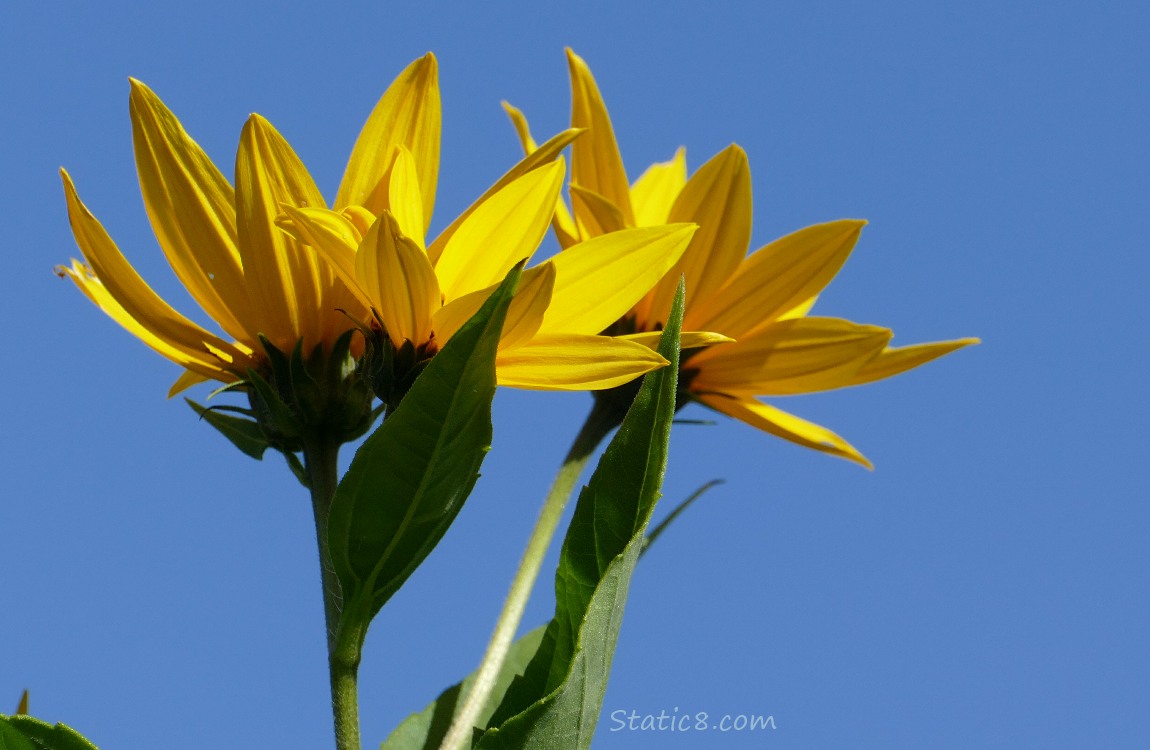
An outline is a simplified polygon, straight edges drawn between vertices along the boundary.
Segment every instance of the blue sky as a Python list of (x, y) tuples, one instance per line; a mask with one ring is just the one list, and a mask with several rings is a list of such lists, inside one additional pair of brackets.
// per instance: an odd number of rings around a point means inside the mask
[[(30, 687), (34, 714), (77, 727), (104, 748), (325, 747), (330, 741), (321, 605), (307, 498), (279, 459), (251, 462), (164, 394), (178, 372), (104, 317), (50, 269), (75, 255), (56, 169), (67, 166), (86, 201), (153, 286), (187, 313), (193, 310), (151, 237), (132, 163), (127, 77), (145, 80), (228, 174), (244, 118), (259, 111), (287, 137), (331, 198), (360, 125), (384, 88), (409, 61), (431, 49), (439, 57), (445, 121), (436, 227), (441, 227), (519, 157), (500, 99), (523, 108), (539, 135), (564, 128), (570, 100), (562, 48), (570, 44), (591, 66), (605, 95), (631, 176), (685, 144), (691, 169), (732, 141), (748, 150), (755, 189), (754, 247), (813, 222), (850, 217), (871, 220), (853, 256), (815, 310), (894, 328), (897, 344), (978, 335), (984, 343), (894, 380), (837, 393), (786, 399), (782, 406), (841, 432), (876, 463), (876, 472), (811, 453), (727, 420), (675, 429), (663, 511), (708, 479), (725, 478), (655, 546), (636, 574), (596, 748), (1142, 747), (1150, 730), (1150, 520), (1145, 463), (1147, 341), (1148, 77), (1150, 12), (1144, 3), (748, 3), (406, 4), (203, 2), (183, 6), (9, 1), (0, 13), (2, 215), (7, 234), (0, 309), (9, 331), (2, 370), (4, 615), (0, 617), (0, 711)], [(361, 703), (365, 748), (477, 663), (547, 483), (590, 403), (587, 396), (504, 391), (497, 396), (495, 444), (477, 491), (439, 548), (375, 623), (364, 656)], [(777, 730), (719, 734), (609, 732), (615, 711), (773, 715)], [(552, 608), (546, 572), (526, 622), (543, 623)]]

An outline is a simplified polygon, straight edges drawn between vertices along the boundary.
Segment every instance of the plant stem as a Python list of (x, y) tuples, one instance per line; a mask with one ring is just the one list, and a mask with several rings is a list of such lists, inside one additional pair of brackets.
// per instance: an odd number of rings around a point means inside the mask
[(520, 623), (526, 605), (567, 503), (578, 480), (595, 449), (611, 430), (619, 424), (618, 413), (596, 398), (595, 404), (570, 449), (554, 479), (529, 539), (475, 680), (441, 745), (439, 750), (457, 750), (469, 743), (476, 720), (489, 699)]
[(336, 639), (342, 604), (342, 591), (331, 560), (328, 538), (328, 521), (331, 505), (338, 483), (338, 454), (340, 442), (317, 436), (304, 445), (304, 463), (309, 477), (320, 559), (334, 724), (337, 750), (361, 750), (359, 731), (357, 677), (359, 662), (359, 653), (347, 654), (336, 650)]

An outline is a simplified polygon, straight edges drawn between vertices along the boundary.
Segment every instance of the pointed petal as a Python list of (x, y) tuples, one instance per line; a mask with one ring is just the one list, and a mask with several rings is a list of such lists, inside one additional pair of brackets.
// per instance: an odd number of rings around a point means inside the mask
[(579, 237), (595, 237), (626, 228), (625, 220), (620, 210), (606, 198), (591, 190), (572, 184), (570, 190), (574, 212), (579, 228)]
[(680, 147), (670, 161), (654, 164), (636, 180), (631, 189), (631, 199), (634, 212), (636, 226), (652, 226), (667, 223), (672, 206), (687, 182), (687, 170), (685, 148)]
[(779, 322), (761, 329), (729, 345), (705, 350), (689, 360), (686, 366), (699, 372), (692, 382), (692, 389), (732, 393), (752, 393), (758, 395), (789, 395), (827, 390), (847, 385), (860, 368), (886, 346), (892, 335), (888, 329), (831, 318), (801, 318)]
[[(277, 218), (276, 225), (320, 256), (330, 267), (361, 306), (361, 313), (371, 307), (371, 302), (359, 285), (355, 270), (355, 258), (362, 236), (371, 225), (366, 223), (362, 229), (347, 216), (347, 209), (343, 212), (336, 212), (322, 208), (299, 208), (283, 204), (284, 214)], [(354, 314), (354, 310), (348, 310), (348, 314)]]
[(373, 110), (356, 141), (334, 205), (336, 209), (351, 205), (363, 205), (377, 215), (387, 206), (371, 205), (369, 200), (390, 164), (396, 147), (405, 146), (414, 156), (425, 215), (421, 235), (427, 231), (435, 201), (440, 152), (441, 110), (437, 64), (434, 54), (428, 53), (408, 66), (389, 87)]
[(440, 292), (435, 273), (424, 252), (411, 240), (402, 234), (393, 215), (386, 210), (365, 236), (356, 255), (356, 276), (386, 329), (394, 345), (399, 348), (407, 340), (418, 346), (430, 339), (432, 328), (432, 313), (440, 304)]
[(540, 331), (545, 334), (568, 332), (588, 334), (598, 333), (623, 316), (680, 258), (696, 229), (694, 225), (678, 224), (648, 228), (628, 229), (588, 240), (559, 253), (547, 262), (555, 265), (556, 279), (551, 303)]
[(562, 132), (550, 139), (522, 160), (506, 173), (445, 229), (428, 248), (428, 254), (433, 263), (437, 263), (445, 247), (463, 223), (490, 198), (516, 179), (557, 159), (562, 150), (578, 136), (581, 131), (572, 129)]
[(144, 203), (158, 241), (177, 276), (204, 310), (232, 336), (254, 340), (255, 333), (236, 241), (236, 220), (233, 188), (158, 97), (142, 83), (131, 79), (130, 107), (136, 162)]
[(277, 227), (274, 220), (283, 212), (282, 205), (324, 208), (326, 204), (306, 169), (289, 145), (270, 123), (258, 115), (251, 115), (243, 130), (236, 163), (236, 187), (239, 246), (254, 314), (259, 319), (259, 330), (283, 351), (291, 351), (300, 338), (305, 339), (305, 352), (322, 340), (326, 313), (336, 307), (326, 298), (328, 289), (334, 288), (334, 272), (312, 252)]
[(853, 249), (866, 222), (857, 220), (840, 220), (807, 227), (770, 243), (745, 259), (729, 281), (717, 293), (705, 298), (699, 298), (687, 315), (691, 326), (721, 331), (739, 339), (758, 326), (780, 317), (806, 302), (813, 304), (813, 299), (837, 273)]
[(587, 133), (572, 146), (572, 183), (593, 191), (603, 196), (621, 211), (627, 226), (635, 226), (631, 204), (629, 184), (605, 104), (590, 70), (584, 61), (568, 48), (567, 53), (572, 92), (571, 128), (587, 128)]
[(172, 344), (139, 322), (121, 306), (90, 269), (74, 260), (71, 267), (57, 267), (57, 275), (70, 278), (77, 286), (99, 309), (157, 353), (183, 367), (194, 370), (208, 378), (229, 382), (235, 379), (234, 375), (223, 368), (222, 363), (205, 348), (194, 352)]
[(864, 365), (851, 379), (849, 385), (865, 384), (897, 375), (919, 366), (964, 347), (981, 343), (978, 338), (964, 338), (962, 339), (927, 343), (895, 348), (886, 348)]
[[(711, 332), (682, 332), (680, 336), (680, 348), (684, 351), (712, 346), (717, 344), (732, 343), (735, 340), (723, 335)], [(653, 331), (625, 335), (614, 337), (641, 344), (652, 349), (657, 349), (662, 335), (662, 331)]]
[[(701, 226), (677, 267), (655, 288), (650, 301), (649, 314), (657, 317), (645, 321), (649, 327), (669, 310), (677, 285), (679, 274), (685, 275), (687, 294), (687, 312), (691, 311), (697, 301), (708, 299), (733, 273), (749, 249), (752, 209), (750, 172), (745, 153), (735, 144), (718, 154), (700, 168), (685, 185), (670, 212), (669, 222), (690, 221)], [(701, 328), (692, 321), (688, 327)], [(702, 326), (709, 330), (722, 330), (709, 326)]]
[[(68, 174), (61, 170), (66, 196), (69, 220), (77, 243), (93, 273), (87, 274), (77, 265), (65, 272), (108, 314), (159, 351), (156, 341), (183, 354), (178, 360), (167, 349), (160, 353), (183, 364), (188, 358), (209, 363), (215, 363), (205, 348), (206, 342), (234, 356), (244, 356), (235, 347), (197, 325), (173, 309), (148, 286), (127, 261), (102, 226), (81, 201)], [(147, 337), (140, 334), (147, 330)]]
[(168, 392), (167, 397), (171, 398), (189, 388), (210, 379), (201, 374), (191, 370), (185, 370), (172, 385)]
[(709, 407), (764, 431), (803, 446), (853, 461), (873, 471), (873, 464), (848, 442), (834, 432), (769, 405), (750, 398), (736, 398), (723, 394), (693, 394), (693, 398)]
[(547, 230), (563, 180), (564, 164), (561, 159), (527, 173), (507, 185), (488, 199), (472, 213), (455, 232), (434, 266), (447, 301), (488, 286), (502, 280), (515, 264), (533, 254)]
[(525, 344), (508, 349), (500, 348), (496, 361), (498, 385), (531, 389), (554, 390), (596, 390), (614, 387), (667, 364), (666, 360), (650, 349), (637, 343), (609, 337), (568, 334), (535, 337)]

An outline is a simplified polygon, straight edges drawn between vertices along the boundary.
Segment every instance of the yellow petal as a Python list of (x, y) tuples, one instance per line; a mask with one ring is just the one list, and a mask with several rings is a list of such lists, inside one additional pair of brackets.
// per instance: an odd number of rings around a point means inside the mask
[(680, 147), (670, 161), (654, 164), (636, 180), (631, 189), (631, 198), (636, 226), (651, 226), (667, 223), (671, 208), (687, 182), (687, 171), (685, 148)]
[(396, 147), (404, 146), (414, 155), (424, 215), (421, 235), (426, 233), (434, 207), (440, 154), (441, 106), (438, 79), (437, 62), (433, 54), (429, 53), (408, 66), (393, 82), (372, 111), (357, 140), (348, 163), (334, 206), (339, 209), (349, 205), (363, 205), (377, 215), (387, 206), (371, 204), (369, 200), (390, 164)]
[(800, 318), (779, 322), (748, 335), (729, 345), (705, 350), (690, 359), (686, 366), (699, 371), (690, 386), (705, 391), (748, 393), (759, 395), (788, 395), (821, 391), (845, 386), (859, 369), (886, 346), (892, 335), (888, 329), (831, 318)]
[(502, 280), (515, 264), (533, 254), (547, 230), (563, 180), (565, 164), (560, 160), (540, 167), (511, 182), (489, 198), (471, 214), (454, 233), (434, 266), (447, 302)]
[(568, 48), (567, 53), (572, 92), (571, 127), (588, 129), (587, 133), (573, 144), (572, 151), (572, 183), (600, 194), (620, 209), (627, 226), (635, 226), (631, 204), (629, 184), (605, 104), (590, 70), (584, 61)]
[[(682, 351), (712, 346), (717, 344), (732, 343), (735, 340), (723, 335), (711, 332), (682, 332), (680, 336), (680, 347)], [(616, 338), (632, 341), (657, 350), (662, 335), (662, 331), (653, 331), (616, 336)]]
[(693, 398), (722, 413), (742, 421), (761, 430), (803, 446), (851, 460), (873, 470), (873, 465), (855, 448), (834, 432), (769, 405), (750, 398), (736, 398), (722, 394), (693, 394)]
[(978, 338), (964, 338), (956, 340), (934, 342), (895, 348), (886, 348), (864, 365), (851, 379), (850, 385), (857, 385), (876, 381), (897, 375), (964, 347), (980, 343)]
[(606, 198), (591, 190), (572, 184), (570, 190), (574, 213), (579, 229), (579, 236), (588, 238), (598, 236), (626, 228), (625, 221), (620, 210)]
[(537, 336), (525, 344), (508, 349), (500, 348), (496, 360), (498, 385), (531, 389), (554, 390), (596, 390), (614, 387), (628, 382), (645, 373), (666, 365), (667, 361), (650, 349), (637, 343), (610, 337), (568, 334), (544, 336)]
[[(183, 364), (191, 358), (210, 367), (214, 361), (205, 347), (206, 342), (237, 357), (244, 356), (235, 347), (197, 325), (173, 309), (148, 286), (127, 261), (99, 222), (82, 203), (68, 174), (61, 170), (67, 202), (68, 216), (76, 242), (91, 268), (92, 274), (84, 273), (82, 267), (74, 265), (72, 269), (62, 269), (108, 314), (166, 357)], [(172, 350), (181, 353), (176, 357)]]
[(386, 210), (365, 236), (356, 255), (356, 275), (360, 285), (371, 301), (393, 344), (398, 348), (408, 339), (418, 347), (431, 337), (433, 311), (440, 306), (440, 292), (435, 273), (424, 252), (411, 240), (402, 234), (393, 215)]
[(598, 333), (623, 316), (680, 258), (696, 229), (694, 225), (678, 224), (657, 227), (629, 229), (587, 240), (557, 254), (547, 262), (555, 265), (556, 279), (551, 303), (541, 328), (542, 333), (569, 332), (587, 334)]
[(562, 132), (550, 139), (522, 160), (506, 173), (445, 229), (428, 248), (428, 254), (433, 263), (437, 263), (445, 247), (463, 223), (490, 198), (513, 181), (534, 170), (555, 160), (566, 146), (579, 135), (581, 131), (573, 129)]
[(348, 215), (348, 210), (337, 212), (322, 208), (299, 208), (284, 204), (283, 209), (285, 213), (276, 220), (277, 226), (318, 254), (331, 268), (359, 303), (364, 311), (371, 307), (371, 301), (359, 286), (355, 270), (355, 258), (362, 236), (371, 225), (367, 223), (362, 230)]
[(254, 315), (259, 321), (259, 330), (283, 351), (291, 351), (300, 337), (305, 340), (305, 352), (322, 340), (326, 315), (320, 314), (336, 307), (327, 297), (327, 290), (334, 287), (334, 272), (310, 251), (275, 225), (275, 218), (283, 212), (282, 205), (324, 208), (326, 204), (307, 171), (292, 149), (270, 123), (258, 115), (251, 115), (243, 129), (236, 165), (237, 212), (240, 249)]
[(90, 269), (74, 260), (72, 267), (57, 267), (57, 274), (70, 278), (77, 286), (98, 308), (156, 352), (179, 365), (194, 371), (208, 378), (229, 382), (235, 379), (234, 375), (223, 368), (221, 362), (204, 348), (198, 351), (190, 351), (185, 348), (174, 345), (140, 323), (120, 305)]
[[(752, 210), (750, 172), (745, 153), (737, 145), (732, 145), (703, 165), (687, 182), (671, 209), (669, 222), (697, 222), (700, 228), (677, 266), (654, 290), (648, 308), (647, 326), (666, 315), (674, 296), (680, 274), (686, 278), (687, 310), (691, 310), (697, 300), (705, 300), (717, 290), (735, 270), (747, 252), (750, 243)], [(735, 335), (713, 326), (698, 326), (692, 321), (690, 328), (713, 330)]]
[(783, 316), (804, 303), (813, 304), (813, 299), (837, 273), (854, 247), (865, 222), (857, 220), (840, 220), (807, 227), (772, 242), (745, 259), (729, 281), (717, 293), (705, 298), (698, 298), (686, 317), (692, 326), (721, 331), (738, 338), (761, 325)]
[(234, 337), (255, 340), (248, 297), (237, 247), (234, 192), (231, 185), (156, 95), (142, 83), (133, 79), (131, 83), (130, 106), (136, 162), (144, 203), (158, 241), (179, 279), (206, 312)]
[(423, 249), (426, 229), (416, 161), (411, 152), (401, 145), (388, 175), (388, 196), (386, 208), (393, 214), (401, 232)]
[(192, 370), (185, 370), (172, 385), (167, 394), (168, 398), (174, 397), (188, 388), (208, 380), (205, 376)]
[[(553, 266), (546, 263), (523, 271), (514, 296), (508, 308), (501, 336), (501, 346), (513, 346), (533, 336), (538, 330), (551, 297), (555, 274)], [(433, 315), (433, 325), (436, 339), (440, 347), (447, 341), (474, 315), (501, 283), (496, 283), (484, 289), (467, 294), (452, 301), (435, 311)]]
[[(561, 247), (566, 248), (578, 241), (578, 232), (571, 214), (561, 196), (557, 202), (552, 224), (554, 230)], [(525, 155), (531, 155), (539, 148), (532, 136), (526, 119), (522, 112), (504, 100), (501, 104), (511, 120), (522, 145)]]

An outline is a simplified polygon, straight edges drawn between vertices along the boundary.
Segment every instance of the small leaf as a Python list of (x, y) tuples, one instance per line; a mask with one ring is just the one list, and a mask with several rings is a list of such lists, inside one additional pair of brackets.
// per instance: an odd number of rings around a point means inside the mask
[(648, 374), (618, 433), (605, 452), (587, 486), (582, 490), (562, 548), (556, 575), (556, 611), (539, 648), (521, 679), (514, 681), (476, 747), (485, 750), (568, 750), (589, 748), (603, 700), (631, 577), (645, 541), (645, 531), (659, 494), (665, 468), (671, 424), (675, 409), (680, 334), (684, 291), (681, 281), (658, 350), (671, 363), (668, 367)]
[(23, 715), (8, 717), (0, 715), (0, 750), (97, 750), (96, 746), (69, 727), (59, 723), (52, 725), (38, 719)]
[(395, 410), (360, 447), (337, 490), (329, 516), (329, 538), (332, 560), (345, 596), (338, 641), (344, 648), (365, 635), (367, 624), (436, 545), (458, 513), (476, 481), (492, 437), (491, 404), (495, 389), (495, 354), (506, 311), (523, 264), (517, 265), (483, 306), (432, 359)]
[[(459, 707), (460, 699), (468, 693), (476, 675), (474, 671), (467, 678), (445, 690), (428, 706), (421, 712), (411, 715), (398, 726), (381, 746), (381, 750), (434, 750), (439, 747)], [(489, 703), (477, 717), (477, 724), (484, 725), (495, 710), (499, 701), (514, 678), (521, 675), (537, 650), (544, 635), (545, 627), (539, 627), (518, 638), (512, 645), (503, 664)]]
[(671, 524), (696, 501), (712, 488), (725, 483), (724, 479), (713, 479), (701, 486), (672, 510), (659, 524), (647, 534), (641, 554), (646, 554), (654, 543)]
[(205, 421), (215, 428), (244, 453), (258, 460), (262, 460), (263, 455), (269, 445), (261, 429), (257, 423), (251, 420), (222, 414), (218, 408), (203, 407), (190, 399), (184, 398), (189, 406)]

